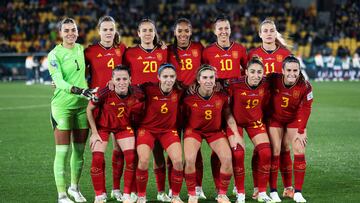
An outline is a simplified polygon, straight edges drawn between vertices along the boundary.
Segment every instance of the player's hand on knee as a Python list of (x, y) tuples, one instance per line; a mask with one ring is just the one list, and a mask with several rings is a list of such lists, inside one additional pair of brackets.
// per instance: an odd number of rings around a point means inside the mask
[(303, 148), (305, 148), (307, 144), (307, 137), (305, 133), (301, 134), (297, 133), (296, 134), (294, 138), (296, 140), (294, 140), (296, 144), (298, 144)]
[(98, 133), (92, 133), (92, 135), (90, 137), (90, 144), (89, 142), (91, 150), (94, 150), (97, 142), (103, 143), (101, 142), (103, 142), (101, 138)]

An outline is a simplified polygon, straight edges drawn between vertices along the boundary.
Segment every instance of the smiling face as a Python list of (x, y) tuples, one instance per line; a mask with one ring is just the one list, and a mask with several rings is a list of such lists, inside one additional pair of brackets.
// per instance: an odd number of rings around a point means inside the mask
[(138, 30), (138, 35), (140, 38), (142, 44), (152, 44), (156, 34), (156, 30), (154, 26), (151, 22), (144, 22), (140, 24)]
[(251, 86), (258, 86), (262, 78), (264, 73), (264, 69), (263, 68), (260, 64), (256, 63), (254, 63), (249, 66), (248, 67), (245, 71), (247, 76), (247, 83)]
[(192, 34), (192, 30), (191, 25), (185, 22), (180, 22), (182, 23), (177, 24), (175, 28), (174, 34), (177, 40), (178, 46), (183, 47), (188, 45), (190, 41), (190, 38)]
[(166, 68), (161, 71), (160, 75), (158, 75), (158, 78), (160, 82), (160, 86), (163, 92), (170, 92), (172, 90), (174, 83), (175, 85), (176, 77), (176, 72), (171, 68)]
[(294, 85), (299, 77), (300, 75), (300, 67), (298, 63), (294, 62), (289, 62), (285, 64), (282, 70), (282, 72), (284, 76), (284, 84), (287, 85)]
[(262, 25), (261, 26), (259, 31), (259, 35), (263, 42), (264, 43), (270, 44), (275, 43), (277, 31), (275, 25), (272, 23), (265, 23)]
[(70, 46), (74, 45), (77, 39), (78, 35), (78, 30), (76, 24), (69, 22), (70, 23), (65, 23), (61, 25), (60, 35), (63, 41), (63, 44), (66, 45)]
[(212, 70), (204, 70), (199, 73), (197, 80), (199, 84), (199, 89), (204, 92), (212, 92), (215, 85), (215, 79), (216, 81), (215, 72)]
[(218, 42), (228, 42), (230, 41), (230, 37), (231, 31), (230, 22), (227, 20), (220, 20), (215, 23), (214, 29), (214, 33), (217, 37)]
[(115, 86), (115, 91), (116, 93), (121, 95), (125, 95), (128, 93), (128, 89), (131, 81), (131, 79), (128, 72), (125, 70), (119, 70), (113, 72), (112, 80)]
[(100, 44), (111, 44), (113, 42), (115, 35), (116, 30), (115, 27), (115, 23), (111, 21), (105, 21), (101, 23), (99, 29), (99, 33), (101, 40)]

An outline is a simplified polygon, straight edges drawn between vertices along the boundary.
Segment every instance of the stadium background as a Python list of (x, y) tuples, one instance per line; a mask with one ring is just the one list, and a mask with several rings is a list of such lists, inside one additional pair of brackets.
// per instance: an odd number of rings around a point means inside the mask
[[(193, 23), (193, 39), (201, 42), (205, 45), (215, 40), (211, 27), (211, 22), (219, 12), (230, 15), (232, 28), (232, 38), (249, 48), (260, 45), (260, 39), (257, 34), (258, 24), (266, 17), (273, 17), (280, 32), (290, 39), (293, 53), (302, 57), (306, 65), (306, 69), (310, 76), (314, 76), (314, 56), (319, 51), (325, 56), (330, 54), (340, 58), (351, 57), (360, 51), (359, 12), (359, 1), (322, 0), (276, 1), (272, 0), (262, 1), (231, 0), (225, 1), (208, 0), (190, 1), (159, 1), (142, 0), (123, 1), (117, 0), (105, 2), (95, 0), (91, 1), (38, 1), (0, 1), (0, 78), (4, 80), (22, 80), (14, 83), (0, 83), (0, 202), (56, 202), (56, 191), (52, 171), (54, 144), (49, 118), (50, 99), (53, 91), (50, 87), (42, 85), (24, 86), (26, 57), (34, 55), (36, 63), (59, 41), (56, 26), (57, 21), (63, 16), (74, 17), (78, 23), (80, 36), (78, 42), (86, 46), (97, 40), (96, 24), (99, 17), (106, 14), (114, 17), (119, 24), (123, 42), (130, 46), (137, 42), (136, 33), (137, 23), (142, 17), (147, 16), (155, 20), (161, 38), (169, 44), (172, 40), (172, 25), (178, 16), (188, 17)], [(309, 124), (308, 168), (304, 188), (304, 196), (310, 202), (357, 202), (360, 198), (360, 163), (359, 133), (360, 111), (360, 92), (359, 83), (345, 82), (341, 83), (313, 83), (315, 100), (312, 114)], [(91, 156), (87, 147), (85, 164), (81, 184), (83, 192), (89, 202), (93, 200), (93, 194), (89, 172)], [(246, 138), (246, 192), (248, 202), (253, 202), (250, 197), (252, 189), (250, 163), (252, 144)], [(214, 189), (208, 160), (205, 158), (204, 182), (206, 195), (210, 198), (214, 198)], [(148, 188), (149, 198), (155, 199), (155, 181), (151, 172)], [(210, 154), (208, 147), (203, 147), (204, 157)], [(106, 183), (110, 190), (111, 180), (109, 175)], [(111, 163), (110, 156), (107, 156), (107, 166)], [(107, 174), (111, 174), (111, 166), (107, 168)], [(185, 185), (181, 195), (185, 199)], [(289, 199), (282, 202), (291, 202)]]

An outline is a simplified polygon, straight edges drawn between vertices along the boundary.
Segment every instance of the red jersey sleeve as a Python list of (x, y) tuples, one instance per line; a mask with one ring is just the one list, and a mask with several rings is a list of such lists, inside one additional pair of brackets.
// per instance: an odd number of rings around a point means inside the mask
[(308, 120), (310, 116), (312, 105), (313, 100), (313, 96), (312, 87), (308, 81), (306, 81), (306, 90), (301, 103), (297, 112), (297, 119), (299, 123), (298, 132), (298, 133), (303, 134), (307, 124)]

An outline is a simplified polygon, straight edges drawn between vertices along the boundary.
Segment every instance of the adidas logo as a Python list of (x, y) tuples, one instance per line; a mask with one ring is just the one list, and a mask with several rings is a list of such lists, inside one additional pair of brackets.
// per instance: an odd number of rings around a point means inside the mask
[(140, 55), (137, 59), (138, 60), (142, 60), (143, 59)]

